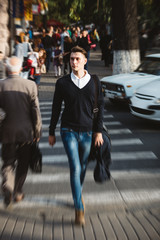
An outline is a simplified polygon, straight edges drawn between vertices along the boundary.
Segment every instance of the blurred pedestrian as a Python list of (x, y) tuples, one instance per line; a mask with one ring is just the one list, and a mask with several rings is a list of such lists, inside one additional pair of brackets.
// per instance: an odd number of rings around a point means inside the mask
[(33, 49), (34, 50), (28, 53), (27, 66), (30, 70), (30, 79), (34, 79), (34, 77), (35, 71), (38, 65), (38, 61), (37, 61), (39, 57), (38, 49), (37, 47)]
[(71, 38), (69, 36), (65, 36), (64, 39), (64, 44), (63, 59), (64, 71), (64, 75), (65, 75), (69, 72), (71, 72), (70, 60), (70, 56), (71, 50), (73, 46), (73, 42)]
[(112, 38), (110, 34), (108, 34), (108, 32), (105, 28), (105, 31), (104, 29), (100, 38), (100, 46), (102, 54), (102, 58), (100, 59), (104, 60), (105, 66), (105, 67), (109, 67), (110, 63), (112, 66), (113, 62), (113, 55), (112, 42)]
[(17, 35), (15, 37), (15, 47), (14, 45), (15, 48), (14, 55), (19, 58), (20, 58), (22, 62), (23, 64), (24, 58), (23, 51), (23, 47), (21, 39), (21, 37)]
[(41, 133), (41, 120), (38, 100), (37, 93), (37, 88), (35, 83), (29, 80), (23, 79), (19, 75), (21, 69), (22, 63), (20, 59), (15, 56), (7, 59), (6, 65), (9, 76), (4, 81), (0, 81), (0, 107), (5, 111), (6, 115), (5, 119), (3, 120), (2, 133), (1, 140), (2, 138), (2, 152), (1, 150), (2, 158), (2, 190), (4, 198), (4, 203), (7, 208), (13, 201), (18, 202), (24, 198), (23, 187), (27, 174), (29, 163), (31, 156), (31, 145), (32, 141), (39, 141)]
[[(82, 195), (82, 190), (89, 156), (90, 152), (92, 139), (93, 121), (93, 115), (95, 91), (95, 85), (93, 77), (84, 69), (84, 67), (87, 61), (87, 55), (86, 51), (78, 46), (72, 48), (70, 58), (70, 62), (72, 70), (72, 73), (65, 76), (59, 79), (56, 84), (52, 107), (52, 113), (49, 130), (49, 143), (52, 147), (56, 142), (55, 130), (61, 111), (62, 104), (64, 101), (64, 108), (61, 119), (61, 135), (62, 139), (68, 158), (70, 170), (70, 178), (73, 200), (74, 200), (75, 214), (75, 224), (81, 225), (85, 225), (85, 206), (84, 201)], [(102, 131), (103, 105), (103, 96), (100, 81), (98, 83), (98, 107), (99, 111), (98, 113), (96, 125), (94, 126), (95, 144), (99, 146), (103, 144)]]
[(41, 78), (41, 73), (46, 73), (46, 67), (44, 65), (46, 57), (46, 51), (43, 49), (41, 49), (35, 48), (36, 51), (38, 51), (37, 65), (35, 69), (33, 81), (36, 83), (37, 87), (38, 90), (39, 88), (39, 86)]
[(82, 36), (77, 39), (77, 45), (83, 48), (87, 53), (87, 61), (85, 67), (86, 70), (88, 70), (88, 63), (90, 55), (90, 48), (91, 42), (89, 42), (88, 32), (85, 28), (83, 31), (82, 29)]
[(23, 50), (24, 61), (23, 62), (23, 66), (25, 66), (27, 62), (28, 56), (28, 52), (32, 52), (33, 51), (30, 41), (29, 43), (29, 38), (26, 34), (24, 37), (24, 40), (22, 44)]
[(140, 53), (140, 60), (142, 61), (144, 59), (148, 46), (148, 38), (147, 33), (146, 35), (143, 31), (142, 33), (140, 33), (139, 41)]
[(52, 57), (53, 55), (53, 63), (55, 75), (55, 77), (60, 76), (61, 76), (61, 71), (63, 60), (62, 51), (60, 47), (60, 43), (58, 44), (57, 44), (55, 49), (54, 49), (53, 53)]
[(53, 34), (53, 39), (55, 47), (56, 45), (61, 43), (61, 39), (60, 32), (59, 28), (56, 28)]
[(42, 43), (46, 52), (46, 60), (45, 64), (46, 66), (46, 70), (48, 73), (50, 66), (52, 54), (52, 48), (54, 45), (54, 41), (52, 36), (53, 34), (53, 27), (51, 26), (49, 30), (49, 33), (47, 34), (46, 35), (43, 39), (42, 37)]

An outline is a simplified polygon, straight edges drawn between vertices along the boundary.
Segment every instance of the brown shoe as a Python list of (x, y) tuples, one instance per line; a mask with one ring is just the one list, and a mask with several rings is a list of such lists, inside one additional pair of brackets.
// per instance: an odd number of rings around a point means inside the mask
[(19, 193), (15, 194), (14, 198), (14, 202), (19, 202), (23, 200), (24, 198), (24, 193)]
[(80, 226), (84, 226), (85, 224), (84, 211), (82, 210), (75, 210), (75, 224)]

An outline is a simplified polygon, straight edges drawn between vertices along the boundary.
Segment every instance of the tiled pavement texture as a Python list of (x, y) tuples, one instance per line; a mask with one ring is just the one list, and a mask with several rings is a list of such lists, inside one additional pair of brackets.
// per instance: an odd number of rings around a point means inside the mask
[(84, 227), (78, 227), (74, 225), (74, 215), (58, 215), (53, 217), (47, 218), (43, 212), (39, 212), (39, 218), (30, 217), (26, 218), (25, 215), (16, 213), (8, 213), (5, 211), (1, 211), (0, 226), (0, 240), (16, 240), (20, 239), (27, 240), (52, 240), (50, 239), (59, 240), (126, 240), (160, 240), (160, 209), (158, 208), (148, 210), (143, 210), (121, 211), (100, 213), (92, 214), (86, 217), (86, 223)]

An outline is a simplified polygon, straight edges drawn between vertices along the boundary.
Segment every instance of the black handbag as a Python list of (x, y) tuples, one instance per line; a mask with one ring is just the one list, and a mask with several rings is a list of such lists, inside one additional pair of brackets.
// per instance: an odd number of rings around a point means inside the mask
[(95, 182), (100, 183), (106, 182), (105, 181), (110, 179), (110, 173), (109, 169), (104, 162), (102, 156), (102, 147), (98, 147), (96, 151), (97, 153), (96, 159), (97, 159), (96, 165), (94, 169), (94, 178)]
[(37, 142), (33, 142), (31, 145), (31, 157), (30, 161), (29, 166), (32, 172), (37, 173), (41, 173), (42, 171), (42, 154), (40, 150)]
[[(105, 125), (103, 124), (102, 136), (104, 141), (102, 146), (98, 147), (95, 147), (94, 142), (94, 133), (92, 139), (91, 149), (88, 161), (92, 161), (96, 160), (96, 165), (94, 169), (94, 178), (95, 182), (102, 183), (105, 181), (110, 179), (110, 172), (109, 167), (111, 163), (111, 140), (107, 129)], [(95, 76), (93, 76), (95, 85), (95, 101), (93, 113), (94, 113), (94, 122), (95, 124), (98, 110), (97, 98), (98, 100), (98, 82), (96, 81), (99, 81), (97, 77)]]

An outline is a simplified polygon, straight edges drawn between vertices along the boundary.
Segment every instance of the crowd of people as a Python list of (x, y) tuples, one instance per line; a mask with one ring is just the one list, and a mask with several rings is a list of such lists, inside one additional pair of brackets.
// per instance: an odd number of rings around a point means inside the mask
[[(55, 77), (61, 76), (71, 72), (70, 61), (69, 63), (71, 49), (75, 46), (79, 46), (83, 48), (87, 53), (87, 61), (90, 55), (90, 50), (96, 50), (98, 44), (100, 46), (102, 54), (102, 60), (104, 60), (106, 66), (112, 65), (113, 60), (112, 57), (111, 36), (108, 34), (106, 29), (98, 32), (96, 28), (94, 28), (91, 30), (84, 29), (80, 29), (80, 27), (71, 27), (55, 28), (50, 25), (48, 31), (43, 28), (36, 34), (32, 30), (32, 35), (30, 29), (26, 29), (26, 31), (21, 33), (15, 37), (15, 44), (13, 54), (18, 57), (20, 57), (23, 62), (24, 69), (22, 74), (28, 78), (35, 80), (38, 85), (40, 81), (40, 73), (45, 73), (49, 71), (51, 64), (53, 64), (54, 68), (54, 73)], [(88, 60), (84, 69), (88, 70)], [(43, 48), (43, 54), (41, 53)]]

